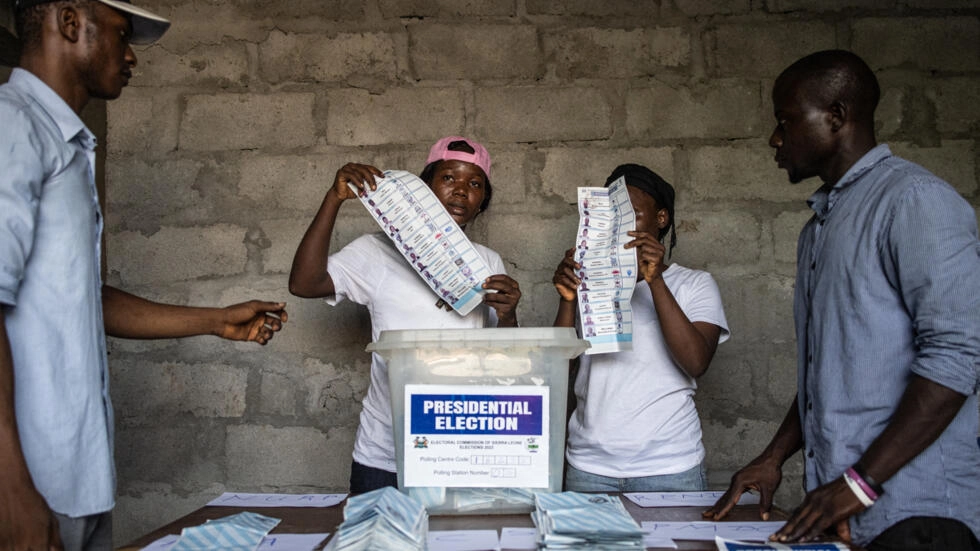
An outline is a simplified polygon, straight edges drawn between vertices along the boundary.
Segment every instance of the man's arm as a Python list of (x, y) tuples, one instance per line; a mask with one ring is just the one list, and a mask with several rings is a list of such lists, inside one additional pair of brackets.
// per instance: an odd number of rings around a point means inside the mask
[[(868, 476), (880, 484), (889, 479), (936, 440), (959, 412), (966, 400), (966, 396), (918, 375), (913, 375), (891, 421), (869, 447), (859, 461)], [(782, 529), (773, 538), (783, 542), (808, 541), (818, 538), (830, 527), (838, 525), (838, 535), (846, 536), (844, 521), (865, 508), (843, 480), (839, 478), (810, 492)]]
[(760, 495), (760, 518), (768, 520), (774, 495), (781, 481), (781, 468), (785, 461), (803, 446), (802, 432), (798, 409), (798, 402), (795, 398), (782, 423), (769, 444), (762, 453), (734, 475), (727, 491), (712, 507), (703, 512), (703, 516), (712, 520), (719, 520), (725, 517), (736, 504), (743, 493), (748, 490), (758, 491)]
[(62, 548), (56, 519), (47, 504), (34, 485), (21, 448), (16, 420), (14, 401), (14, 368), (10, 346), (5, 327), (4, 313), (0, 308), (0, 472), (4, 473), (0, 478), (0, 544), (16, 549), (37, 549)]
[(156, 303), (106, 285), (102, 289), (103, 310), (106, 333), (111, 336), (124, 338), (141, 339), (174, 338), (209, 334), (231, 340), (250, 341), (265, 345), (288, 319), (284, 303), (252, 301), (221, 308), (190, 307)]

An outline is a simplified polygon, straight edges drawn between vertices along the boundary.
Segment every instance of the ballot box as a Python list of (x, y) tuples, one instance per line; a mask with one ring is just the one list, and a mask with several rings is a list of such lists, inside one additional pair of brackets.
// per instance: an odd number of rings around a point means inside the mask
[(399, 489), (424, 502), (430, 514), (508, 514), (530, 512), (534, 507), (533, 494), (539, 491), (560, 492), (562, 484), (569, 362), (589, 347), (571, 328), (510, 328), (385, 331), (366, 349), (380, 354), (388, 364)]

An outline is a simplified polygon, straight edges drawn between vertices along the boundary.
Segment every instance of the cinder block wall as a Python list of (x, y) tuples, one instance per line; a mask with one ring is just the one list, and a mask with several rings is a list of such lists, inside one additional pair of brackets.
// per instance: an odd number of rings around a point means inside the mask
[[(499, 251), (524, 292), (519, 315), (525, 326), (550, 324), (557, 300), (549, 279), (563, 251), (573, 243), (576, 186), (601, 184), (614, 165), (631, 160), (653, 167), (677, 187), (678, 263), (711, 271), (720, 285), (734, 338), (720, 349), (698, 392), (712, 486), (722, 487), (735, 469), (759, 452), (778, 426), (796, 388), (791, 308), (796, 234), (809, 215), (804, 200), (819, 184), (812, 180), (792, 187), (774, 164), (767, 139), (773, 123), (769, 90), (781, 68), (812, 50), (850, 47), (867, 59), (882, 81), (883, 96), (877, 122), (880, 139), (949, 180), (975, 206), (980, 205), (977, 178), (980, 115), (980, 8), (974, 0), (495, 0), (460, 2), (449, 0), (301, 0), (145, 0), (141, 3), (172, 18), (175, 25), (160, 44), (137, 51), (140, 61), (130, 88), (108, 106), (107, 219), (108, 281), (155, 299), (191, 304), (231, 303), (255, 296), (289, 300), (290, 323), (267, 348), (227, 343), (204, 337), (180, 341), (110, 342), (113, 396), (117, 408), (119, 496), (115, 519), (119, 544), (203, 504), (222, 491), (345, 491), (361, 397), (368, 383), (369, 320), (362, 308), (287, 297), (287, 277), (293, 252), (338, 167), (351, 160), (418, 172), (432, 141), (457, 132), (487, 143), (494, 160), (495, 203), (469, 230), (470, 237)], [(338, 248), (374, 226), (357, 203), (344, 206), (334, 242)], [(802, 494), (799, 460), (790, 462), (777, 503), (791, 508)]]

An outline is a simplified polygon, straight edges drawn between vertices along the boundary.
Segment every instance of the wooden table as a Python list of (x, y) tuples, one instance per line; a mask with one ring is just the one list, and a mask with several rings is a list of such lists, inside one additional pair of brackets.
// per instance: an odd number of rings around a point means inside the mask
[[(271, 533), (319, 533), (328, 532), (332, 535), (336, 532), (336, 528), (343, 520), (344, 503), (328, 508), (298, 508), (290, 507), (254, 508), (206, 506), (135, 540), (121, 549), (128, 551), (137, 550), (166, 535), (179, 534), (182, 528), (201, 524), (210, 519), (220, 518), (248, 510), (283, 520)], [(493, 529), (499, 532), (502, 527), (534, 527), (529, 514), (517, 515), (485, 515), (429, 516), (429, 531), (450, 530), (472, 530)], [(643, 508), (624, 498), (623, 502), (629, 512), (638, 523), (645, 521), (691, 521), (702, 520), (701, 513), (704, 507)], [(736, 506), (726, 520), (733, 521), (758, 521), (758, 505)], [(717, 549), (714, 542), (677, 541), (678, 549), (713, 551)], [(773, 521), (786, 518), (785, 514), (773, 511)]]

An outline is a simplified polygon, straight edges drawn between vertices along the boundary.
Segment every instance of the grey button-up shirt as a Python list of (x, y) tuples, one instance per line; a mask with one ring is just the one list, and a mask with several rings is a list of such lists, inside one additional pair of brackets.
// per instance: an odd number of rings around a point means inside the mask
[(829, 191), (823, 188), (808, 200), (815, 213), (800, 235), (794, 307), (798, 346), (798, 398), (803, 431), (807, 491), (832, 481), (857, 461), (889, 422), (913, 373), (968, 396), (967, 402), (939, 439), (883, 485), (886, 493), (873, 507), (851, 519), (854, 542), (864, 545), (891, 525), (911, 516), (936, 516), (963, 520), (980, 538), (980, 450), (977, 445), (978, 421), (977, 389), (980, 384), (980, 251), (974, 210), (947, 184), (917, 165), (891, 155), (887, 145), (878, 145), (857, 162)]
[(93, 175), (95, 138), (69, 106), (55, 92), (29, 72), (15, 68), (8, 83), (0, 87), (0, 216), (0, 301), (13, 354), (16, 416), (21, 443), (34, 483), (54, 511), (71, 516), (92, 515), (113, 508), (115, 477), (112, 455), (112, 409), (110, 404), (101, 299), (100, 256), (102, 221)]

